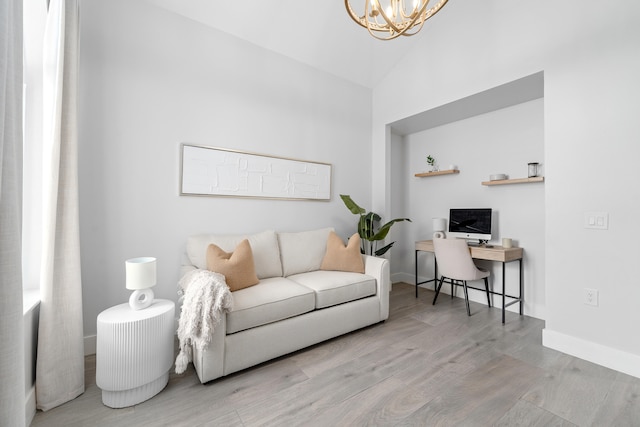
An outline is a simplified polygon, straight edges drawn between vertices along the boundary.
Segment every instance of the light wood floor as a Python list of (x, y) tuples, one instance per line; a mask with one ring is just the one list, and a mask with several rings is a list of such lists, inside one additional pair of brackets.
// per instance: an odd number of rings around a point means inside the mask
[(192, 368), (180, 376), (173, 374), (166, 389), (152, 399), (130, 408), (111, 409), (102, 405), (100, 391), (95, 384), (95, 356), (86, 358), (86, 392), (75, 400), (45, 413), (38, 412), (31, 426), (296, 426), (420, 425), (485, 426), (640, 426), (640, 380), (543, 347), (541, 337), (544, 321), (507, 312), (507, 324), (501, 325), (499, 310), (471, 302), (472, 316), (467, 316), (463, 300), (442, 295), (435, 306), (431, 305), (432, 291), (421, 289), (419, 299), (414, 298), (414, 286), (395, 283), (391, 295), (391, 313), (388, 321), (326, 342), (201, 386)]

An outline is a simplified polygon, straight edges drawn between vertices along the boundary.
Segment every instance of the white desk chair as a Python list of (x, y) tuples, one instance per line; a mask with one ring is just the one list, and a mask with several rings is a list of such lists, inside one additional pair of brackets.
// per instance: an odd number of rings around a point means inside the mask
[(451, 292), (453, 296), (454, 281), (462, 281), (464, 290), (467, 313), (470, 317), (470, 311), (467, 286), (467, 281), (484, 280), (488, 306), (491, 307), (491, 303), (488, 283), (489, 271), (476, 266), (471, 256), (469, 248), (466, 241), (461, 239), (449, 239), (435, 238), (433, 242), (436, 260), (441, 277), (434, 296), (433, 304), (435, 304), (445, 278), (451, 279)]

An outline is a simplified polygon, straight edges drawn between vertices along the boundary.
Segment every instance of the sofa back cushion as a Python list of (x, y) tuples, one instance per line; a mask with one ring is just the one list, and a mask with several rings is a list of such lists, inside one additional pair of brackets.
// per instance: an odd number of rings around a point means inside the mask
[(196, 267), (202, 269), (207, 269), (206, 255), (208, 246), (214, 244), (226, 252), (233, 252), (236, 247), (242, 240), (247, 239), (251, 247), (255, 268), (256, 275), (259, 279), (282, 276), (282, 269), (276, 233), (271, 230), (251, 235), (222, 235), (202, 234), (189, 237), (187, 243), (187, 254), (192, 264)]
[(283, 276), (286, 277), (295, 274), (319, 270), (326, 251), (328, 235), (334, 228), (324, 228), (316, 230), (300, 232), (293, 232), (278, 233), (278, 239), (282, 264)]

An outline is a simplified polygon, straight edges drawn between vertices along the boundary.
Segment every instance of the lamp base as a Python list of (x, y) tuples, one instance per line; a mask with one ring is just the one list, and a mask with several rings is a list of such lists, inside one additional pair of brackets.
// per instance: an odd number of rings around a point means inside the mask
[(445, 238), (445, 236), (444, 232), (438, 231), (437, 231), (433, 233), (433, 237), (434, 239), (439, 238)]
[(150, 288), (145, 289), (135, 290), (131, 295), (129, 299), (129, 303), (130, 307), (134, 310), (140, 310), (149, 307), (152, 303), (154, 299), (154, 291)]

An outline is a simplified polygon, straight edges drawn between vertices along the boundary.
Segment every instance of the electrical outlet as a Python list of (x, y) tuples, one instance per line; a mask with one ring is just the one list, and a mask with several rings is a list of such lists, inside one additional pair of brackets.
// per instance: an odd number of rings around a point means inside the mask
[(584, 288), (584, 304), (588, 305), (597, 306), (598, 306), (598, 290), (594, 289), (586, 288)]

